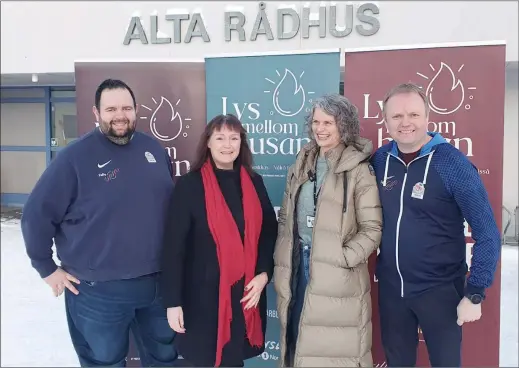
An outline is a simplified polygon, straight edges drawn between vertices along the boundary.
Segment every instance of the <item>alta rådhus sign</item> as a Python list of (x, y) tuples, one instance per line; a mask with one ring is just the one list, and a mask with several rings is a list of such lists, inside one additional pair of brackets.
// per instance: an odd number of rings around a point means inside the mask
[[(225, 41), (229, 42), (238, 38), (241, 42), (257, 40), (259, 35), (269, 40), (282, 40), (291, 39), (301, 33), (302, 37), (308, 39), (310, 35), (310, 27), (317, 28), (320, 39), (330, 35), (337, 38), (345, 38), (355, 30), (359, 35), (368, 36), (376, 34), (380, 28), (380, 22), (376, 15), (380, 13), (378, 5), (370, 2), (358, 4), (320, 5), (317, 11), (312, 12), (310, 6), (303, 6), (299, 14), (294, 7), (277, 8), (276, 17), (268, 17), (265, 2), (260, 2), (255, 20), (251, 30), (247, 30), (247, 20), (245, 14), (240, 11), (224, 11), (224, 33)], [(204, 22), (204, 18), (201, 12), (191, 13), (180, 11), (170, 11), (162, 18), (171, 28), (171, 32), (159, 32), (159, 15), (150, 15), (149, 29), (145, 29), (140, 16), (131, 17), (123, 42), (124, 45), (129, 45), (133, 41), (138, 41), (142, 44), (153, 44), (190, 43), (193, 37), (199, 37), (205, 42), (211, 42), (211, 37)], [(182, 35), (182, 22), (188, 23), (187, 31)], [(272, 23), (275, 19), (277, 27), (274, 32)], [(338, 14), (344, 14), (344, 19), (338, 19)], [(163, 22), (162, 29), (166, 28)], [(290, 17), (292, 22), (287, 22)]]

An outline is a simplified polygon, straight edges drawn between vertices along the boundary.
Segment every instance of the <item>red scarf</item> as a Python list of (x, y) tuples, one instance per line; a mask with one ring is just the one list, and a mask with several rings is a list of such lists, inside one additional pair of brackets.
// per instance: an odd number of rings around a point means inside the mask
[[(220, 366), (223, 348), (230, 340), (230, 325), (232, 318), (231, 295), (231, 287), (235, 284), (245, 275), (245, 286), (256, 276), (255, 272), (258, 248), (258, 244), (262, 223), (262, 211), (260, 202), (251, 179), (247, 171), (241, 166), (240, 171), (241, 186), (243, 195), (243, 207), (245, 223), (245, 236), (243, 245), (238, 228), (230, 210), (226, 203), (218, 183), (210, 159), (203, 166), (201, 170), (205, 194), (205, 201), (209, 228), (216, 245), (220, 272), (217, 346), (215, 366)], [(251, 346), (262, 347), (264, 340), (258, 307), (243, 311), (245, 318), (246, 334)], [(241, 304), (244, 309), (247, 302)]]

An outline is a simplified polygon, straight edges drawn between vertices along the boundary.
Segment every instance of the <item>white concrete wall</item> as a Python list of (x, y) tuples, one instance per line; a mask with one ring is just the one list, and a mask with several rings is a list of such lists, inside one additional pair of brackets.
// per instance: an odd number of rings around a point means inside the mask
[[(380, 27), (379, 32), (371, 36), (361, 36), (353, 29), (352, 33), (344, 38), (336, 38), (327, 33), (326, 38), (319, 38), (317, 28), (311, 28), (309, 39), (303, 39), (301, 29), (294, 39), (268, 41), (264, 35), (259, 35), (256, 41), (250, 41), (250, 36), (258, 11), (258, 1), (218, 2), (189, 1), (161, 2), (127, 1), (123, 2), (93, 1), (84, 2), (76, 1), (62, 2), (1, 2), (1, 54), (2, 74), (17, 73), (38, 73), (73, 72), (75, 59), (130, 59), (134, 60), (153, 59), (199, 59), (211, 54), (341, 48), (374, 47), (428, 43), (505, 40), (507, 44), (507, 61), (518, 61), (518, 3), (510, 1), (496, 2), (407, 1), (403, 2), (378, 1)], [(173, 24), (165, 20), (166, 12), (172, 8), (201, 13), (211, 41), (205, 44), (200, 37), (193, 39), (191, 43), (141, 44), (138, 40), (124, 46), (123, 42), (131, 15), (140, 15), (150, 41), (150, 15), (155, 12), (158, 16), (160, 34), (173, 37)], [(232, 41), (224, 42), (224, 13), (229, 6), (242, 11), (246, 17), (246, 41), (240, 42), (234, 32)], [(309, 4), (313, 13), (317, 12), (320, 2), (287, 1), (279, 2), (269, 1), (266, 8), (274, 36), (277, 31), (277, 8), (283, 6), (293, 6), (301, 17), (303, 5)], [(344, 19), (346, 1), (337, 1), (338, 19)], [(182, 40), (187, 31), (189, 21), (183, 21)]]

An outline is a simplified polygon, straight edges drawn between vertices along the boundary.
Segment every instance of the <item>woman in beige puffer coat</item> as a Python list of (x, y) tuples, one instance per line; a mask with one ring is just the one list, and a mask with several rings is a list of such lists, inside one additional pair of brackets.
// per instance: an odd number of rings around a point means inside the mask
[(381, 238), (382, 216), (377, 186), (373, 170), (368, 162), (372, 149), (372, 142), (359, 136), (359, 121), (356, 107), (340, 94), (321, 97), (315, 102), (308, 119), (311, 141), (299, 152), (295, 164), (289, 169), (283, 202), (279, 214), (279, 229), (274, 258), (275, 263), (274, 283), (277, 294), (277, 306), (281, 327), (281, 366), (306, 367), (364, 367), (373, 365), (371, 352), (372, 340), (370, 281), (367, 262), (369, 257), (377, 248)]

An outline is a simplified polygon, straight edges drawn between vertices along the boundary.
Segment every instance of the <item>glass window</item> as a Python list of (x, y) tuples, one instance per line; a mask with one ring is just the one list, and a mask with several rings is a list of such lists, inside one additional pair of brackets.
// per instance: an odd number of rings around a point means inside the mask
[(0, 94), (1, 98), (45, 98), (45, 90), (42, 88), (0, 88)]
[(76, 112), (76, 102), (58, 102), (56, 103), (52, 103), (52, 117), (51, 146), (57, 147), (61, 147), (65, 146), (69, 143), (78, 138), (78, 130)]
[(51, 97), (60, 98), (71, 98), (69, 97), (75, 98), (76, 96), (76, 91), (66, 90), (52, 90), (51, 93)]

